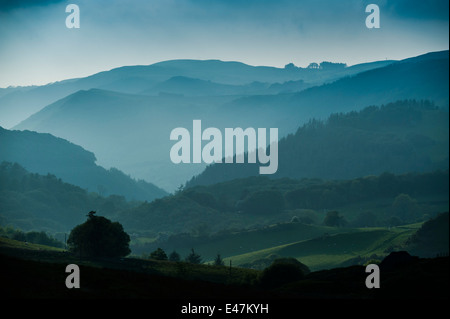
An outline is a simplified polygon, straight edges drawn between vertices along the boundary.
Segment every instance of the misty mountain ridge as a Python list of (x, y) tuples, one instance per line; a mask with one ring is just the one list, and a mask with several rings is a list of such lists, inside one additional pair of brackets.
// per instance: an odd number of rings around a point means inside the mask
[[(416, 98), (433, 100), (437, 105), (448, 106), (448, 51), (418, 57), (399, 63), (392, 63), (332, 82), (298, 91), (285, 92), (291, 86), (309, 86), (307, 82), (296, 81), (279, 83), (256, 82), (256, 86), (267, 86), (263, 94), (238, 95), (211, 95), (212, 88), (219, 94), (224, 94), (226, 90), (241, 89), (247, 85), (217, 83), (199, 78), (200, 73), (220, 69), (224, 77), (239, 76), (235, 69), (244, 69), (264, 73), (275, 71), (282, 75), (291, 72), (314, 72), (308, 69), (276, 69), (260, 67), (252, 67), (239, 63), (212, 61), (196, 61), (184, 60), (164, 62), (154, 65), (172, 74), (177, 72), (182, 75), (173, 76), (158, 84), (146, 83), (154, 89), (151, 95), (113, 92), (100, 89), (83, 90), (68, 96), (48, 106), (19, 124), (15, 128), (49, 133), (71, 141), (95, 152), (99, 165), (106, 167), (116, 167), (136, 178), (147, 180), (169, 191), (173, 191), (181, 184), (199, 174), (206, 168), (206, 164), (189, 164), (177, 165), (170, 162), (169, 153), (173, 142), (169, 140), (171, 130), (177, 127), (191, 128), (193, 119), (201, 119), (205, 128), (210, 126), (222, 129), (229, 127), (279, 127), (279, 138), (294, 132), (312, 118), (325, 119), (332, 113), (359, 110), (370, 105), (378, 105), (404, 99)], [(114, 70), (113, 74), (126, 73), (127, 67)], [(94, 77), (107, 77), (109, 73), (105, 72)], [(269, 94), (275, 88), (278, 94)], [(192, 71), (192, 76), (185, 75)]]
[[(384, 67), (371, 70), (342, 78), (334, 82), (308, 88), (300, 92), (288, 94), (249, 96), (237, 99), (224, 106), (227, 110), (242, 110), (241, 117), (245, 118), (261, 112), (268, 118), (272, 118), (275, 110), (282, 109), (284, 117), (279, 115), (276, 123), (269, 123), (275, 127), (279, 127), (282, 131), (281, 136), (295, 131), (298, 127), (312, 118), (325, 120), (331, 113), (357, 111), (371, 105), (380, 105), (406, 99), (427, 100), (433, 101), (436, 105), (449, 109), (449, 51), (432, 53), (390, 64)], [(263, 118), (258, 127), (269, 126), (268, 122)]]
[(289, 69), (270, 67), (255, 67), (239, 62), (228, 62), (217, 60), (171, 60), (148, 65), (118, 67), (108, 71), (103, 71), (84, 78), (69, 79), (40, 86), (0, 88), (0, 126), (10, 128), (50, 104), (80, 90), (88, 90), (94, 88), (119, 92), (136, 94), (150, 90), (156, 85), (177, 76), (181, 76), (219, 83), (223, 85), (248, 85), (254, 82), (273, 83), (283, 83), (289, 81), (303, 81), (315, 85), (334, 80), (340, 77), (370, 69), (384, 66), (394, 61), (382, 61), (352, 66), (344, 69), (332, 70), (306, 69), (299, 68)]
[(186, 96), (215, 96), (232, 95), (237, 97), (258, 94), (273, 94), (297, 92), (313, 86), (310, 84), (306, 84), (303, 80), (293, 81), (289, 81), (282, 83), (273, 83), (253, 82), (249, 84), (241, 85), (220, 84), (209, 80), (208, 81), (182, 76), (177, 76), (169, 79), (169, 80), (162, 82), (147, 90), (142, 91), (141, 94), (151, 95), (172, 94)]
[(135, 178), (144, 179), (168, 190), (173, 189), (196, 173), (200, 173), (204, 166), (194, 165), (186, 165), (178, 175), (168, 174), (176, 165), (170, 162), (169, 154), (171, 145), (169, 138), (171, 130), (176, 127), (187, 127), (192, 125), (192, 117), (199, 118), (209, 114), (214, 114), (214, 105), (219, 105), (234, 97), (188, 97), (172, 95), (149, 96), (120, 93), (96, 89), (80, 91), (50, 105), (14, 128), (21, 130), (26, 129), (41, 132), (47, 132), (73, 142), (87, 149), (94, 150), (100, 165), (104, 167), (116, 167), (126, 172)]

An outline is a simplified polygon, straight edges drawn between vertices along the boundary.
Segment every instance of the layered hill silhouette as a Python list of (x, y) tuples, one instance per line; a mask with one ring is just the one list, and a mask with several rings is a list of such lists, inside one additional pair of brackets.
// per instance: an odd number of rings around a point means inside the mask
[(394, 61), (383, 61), (361, 64), (345, 68), (332, 69), (280, 68), (261, 66), (257, 67), (238, 62), (227, 62), (216, 60), (173, 60), (156, 63), (151, 65), (127, 66), (116, 68), (109, 71), (100, 72), (84, 78), (71, 79), (48, 84), (43, 86), (15, 87), (0, 89), (0, 126), (10, 128), (46, 106), (80, 90), (99, 89), (135, 94), (143, 92), (147, 94), (159, 94), (155, 89), (174, 77), (187, 77), (204, 81), (211, 81), (223, 85), (233, 85), (235, 89), (242, 93), (240, 86), (246, 86), (256, 81), (268, 84), (302, 80), (313, 85), (317, 85), (363, 71), (388, 65)]
[(76, 185), (91, 192), (95, 192), (105, 196), (114, 194), (123, 196), (130, 200), (152, 200), (167, 195), (165, 191), (150, 183), (140, 180), (134, 180), (119, 170), (112, 168), (108, 170), (96, 164), (96, 158), (94, 154), (71, 142), (51, 135), (28, 131), (13, 131), (0, 128), (0, 142), (1, 148), (0, 161), (18, 163), (30, 172), (46, 175), (51, 174), (67, 183)]
[(50, 105), (17, 126), (19, 130), (28, 129), (33, 131), (50, 133), (84, 147), (95, 152), (99, 165), (106, 167), (115, 167), (129, 174), (135, 178), (144, 179), (153, 183), (167, 190), (172, 190), (196, 173), (200, 173), (205, 166), (193, 165), (177, 166), (170, 161), (169, 155), (172, 142), (169, 138), (172, 129), (178, 127), (187, 127), (192, 126), (192, 118), (200, 118), (209, 114), (214, 114), (214, 105), (230, 99), (226, 97), (186, 97), (174, 95), (149, 96), (120, 93), (96, 89), (85, 91), (79, 91)]
[(175, 165), (170, 160), (169, 153), (174, 142), (169, 139), (171, 129), (182, 127), (192, 130), (192, 120), (201, 119), (203, 127), (215, 127), (219, 129), (241, 127), (278, 127), (280, 137), (287, 136), (312, 119), (325, 119), (332, 113), (359, 110), (371, 105), (380, 105), (404, 99), (429, 100), (434, 104), (448, 109), (448, 51), (442, 51), (397, 62), (388, 61), (364, 65), (318, 70), (289, 67), (282, 69), (263, 67), (254, 67), (235, 62), (179, 60), (163, 62), (150, 66), (119, 68), (90, 77), (57, 85), (95, 85), (99, 88), (78, 91), (49, 105), (13, 128), (21, 130), (31, 130), (61, 137), (95, 152), (99, 164), (105, 167), (116, 167), (134, 177), (149, 181), (171, 192), (195, 175), (199, 174), (206, 168), (206, 164), (191, 164)]
[[(380, 105), (406, 99), (429, 100), (437, 105), (448, 109), (449, 101), (449, 51), (443, 51), (428, 54), (390, 64), (384, 67), (362, 72), (352, 76), (345, 77), (333, 82), (317, 86), (292, 94), (264, 95), (245, 97), (235, 100), (224, 107), (228, 112), (239, 111), (242, 119), (253, 117), (257, 114), (263, 114), (258, 124), (262, 127), (269, 125), (280, 128), (281, 132), (286, 134), (294, 132), (301, 125), (313, 118), (325, 120), (331, 113), (357, 111), (371, 105)], [(245, 125), (244, 121), (238, 124)]]

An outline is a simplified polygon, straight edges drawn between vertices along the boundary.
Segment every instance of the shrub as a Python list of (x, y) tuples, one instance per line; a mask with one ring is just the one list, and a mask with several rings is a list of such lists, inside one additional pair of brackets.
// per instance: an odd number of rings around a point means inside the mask
[(149, 257), (152, 259), (159, 260), (167, 260), (168, 258), (165, 252), (161, 248), (157, 248), (156, 250), (151, 253)]
[(260, 283), (262, 287), (270, 289), (276, 288), (285, 285), (285, 284), (303, 279), (305, 275), (309, 273), (309, 270), (307, 266), (298, 261), (294, 258), (281, 258), (275, 260), (270, 266), (263, 271), (260, 277)]
[(201, 259), (200, 255), (196, 254), (194, 250), (195, 249), (191, 249), (191, 253), (185, 258), (185, 261), (194, 264), (200, 264), (202, 263), (202, 259)]
[(169, 261), (178, 262), (180, 261), (180, 255), (175, 251), (173, 251), (169, 256)]

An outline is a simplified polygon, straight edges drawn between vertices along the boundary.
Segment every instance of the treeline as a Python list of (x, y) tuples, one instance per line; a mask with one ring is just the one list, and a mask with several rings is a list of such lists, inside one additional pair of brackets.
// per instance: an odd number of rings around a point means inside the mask
[[(247, 229), (291, 220), (295, 215), (300, 222), (319, 224), (323, 222), (326, 212), (335, 210), (348, 220), (351, 226), (391, 226), (423, 220), (424, 215), (437, 213), (448, 205), (449, 181), (449, 170), (426, 173), (414, 173), (399, 175), (384, 173), (378, 176), (370, 176), (347, 180), (325, 181), (318, 179), (272, 179), (262, 176), (244, 178), (208, 186), (198, 186), (181, 190), (174, 195), (143, 204), (119, 216), (126, 228), (142, 231), (154, 232), (155, 237), (159, 233), (191, 233), (195, 236), (217, 232), (227, 229)], [(439, 208), (433, 207), (433, 203), (418, 203), (418, 199), (437, 197)], [(355, 212), (349, 219), (348, 208), (358, 206), (364, 207), (359, 216)]]
[[(168, 255), (166, 253), (162, 248), (158, 247), (158, 248), (149, 254), (148, 255), (142, 254), (142, 257), (145, 258), (157, 260), (166, 260), (174, 262), (178, 262), (182, 261), (180, 254), (174, 250)], [(185, 257), (183, 261), (194, 264), (200, 264), (204, 262), (201, 256), (195, 252), (196, 251), (192, 248), (190, 253)], [(216, 260), (217, 261), (216, 265), (223, 265), (223, 262), (219, 254)]]
[(444, 194), (449, 194), (449, 170), (426, 173), (413, 173), (398, 175), (384, 173), (378, 176), (370, 176), (347, 180), (325, 181), (317, 179), (307, 179), (297, 180), (285, 179), (273, 180), (263, 177), (255, 177), (212, 185), (208, 187), (197, 187), (189, 188), (180, 193), (179, 196), (185, 196), (202, 206), (220, 210), (239, 211), (250, 214), (273, 214), (286, 209), (319, 209), (336, 208), (360, 202), (385, 198), (393, 199), (400, 194), (407, 194), (413, 197)]
[(43, 231), (33, 231), (25, 232), (21, 230), (10, 227), (0, 227), (0, 236), (3, 237), (25, 242), (50, 246), (60, 248), (64, 248), (64, 243)]
[(384, 198), (394, 198), (401, 194), (407, 194), (413, 197), (425, 196), (429, 195), (448, 194), (449, 190), (449, 170), (420, 174), (412, 174), (396, 175), (389, 173), (384, 173), (379, 176), (371, 176), (345, 181), (328, 181), (320, 185), (298, 188), (288, 192), (285, 195), (286, 203), (290, 209), (300, 208), (323, 209), (334, 207), (339, 207), (359, 202)]
[[(415, 203), (415, 199), (427, 196), (437, 196), (448, 200), (449, 186), (449, 170), (424, 173), (396, 175), (388, 173), (348, 180), (326, 181), (318, 179), (272, 179), (262, 176), (244, 178), (208, 186), (198, 186), (179, 190), (176, 194), (149, 202), (128, 202), (124, 197), (116, 196), (103, 197), (66, 183), (52, 175), (41, 175), (29, 173), (21, 165), (4, 162), (0, 166), (0, 225), (9, 225), (27, 231), (39, 229), (53, 233), (68, 232), (85, 219), (85, 212), (93, 210), (104, 216), (121, 223), (132, 236), (136, 232), (155, 238), (160, 234), (193, 233), (197, 236), (231, 229), (235, 230), (253, 228), (276, 223), (289, 221), (295, 216), (302, 222), (320, 223), (324, 220), (323, 211), (336, 210), (345, 215), (345, 207), (359, 203), (372, 202), (374, 207), (380, 202), (389, 204), (392, 210), (384, 212), (386, 216), (376, 216), (378, 220), (385, 219), (395, 215), (401, 220), (396, 223), (415, 221), (428, 212)], [(413, 207), (406, 214), (405, 207)]]

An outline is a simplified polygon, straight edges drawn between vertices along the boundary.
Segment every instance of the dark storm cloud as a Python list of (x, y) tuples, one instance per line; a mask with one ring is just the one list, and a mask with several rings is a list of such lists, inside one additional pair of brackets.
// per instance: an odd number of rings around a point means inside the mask
[[(334, 12), (339, 15), (344, 14), (356, 6), (366, 5), (372, 3), (378, 4), (381, 9), (399, 18), (409, 18), (425, 20), (449, 20), (449, 0), (401, 0), (347, 0), (343, 1), (327, 0), (247, 0), (178, 0), (176, 1), (168, 1), (169, 5), (177, 7), (178, 4), (189, 4), (207, 11), (213, 8), (219, 8), (226, 11), (230, 10), (236, 12), (243, 11), (256, 13), (269, 12), (274, 9), (283, 11), (296, 10), (301, 10), (305, 12), (313, 12), (319, 9), (323, 9), (332, 7)], [(46, 6), (61, 3), (76, 3), (76, 2), (65, 0), (0, 0), (0, 11), (6, 12), (14, 9), (41, 6)], [(134, 7), (159, 6), (164, 5), (164, 1), (147, 0), (119, 1), (112, 0), (101, 4), (111, 6), (127, 3), (127, 7)]]
[(63, 2), (66, 2), (66, 0), (1, 0), (0, 3), (0, 11), (6, 12), (12, 10), (22, 8), (27, 8), (35, 6), (46, 6), (55, 4)]
[(387, 0), (386, 3), (385, 8), (392, 14), (400, 18), (409, 18), (425, 20), (438, 20), (449, 21), (449, 0), (430, 0), (426, 1), (422, 0)]
[(334, 13), (338, 15), (344, 15), (349, 12), (353, 8), (359, 8), (373, 3), (379, 5), (382, 10), (386, 10), (390, 14), (394, 15), (399, 18), (411, 18), (425, 20), (449, 20), (449, 0), (353, 0), (338, 1), (334, 0), (278, 0), (248, 0), (244, 1), (240, 0), (187, 0), (192, 4), (207, 7), (217, 5), (234, 10), (270, 10), (274, 8), (283, 8), (287, 10), (302, 10), (306, 12), (312, 12), (319, 9), (324, 10), (328, 8), (333, 8)]

